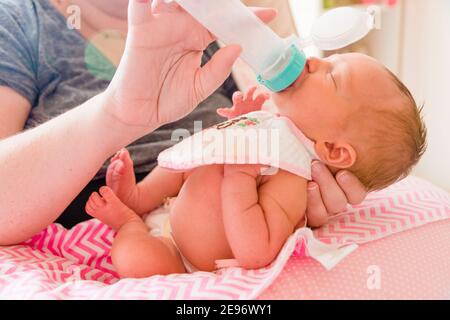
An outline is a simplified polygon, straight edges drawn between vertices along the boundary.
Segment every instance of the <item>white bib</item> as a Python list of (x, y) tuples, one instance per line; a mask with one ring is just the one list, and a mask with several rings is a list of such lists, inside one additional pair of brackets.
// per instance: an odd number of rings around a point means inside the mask
[(264, 111), (256, 111), (227, 121), (197, 133), (161, 153), (158, 158), (159, 166), (170, 169), (185, 171), (202, 166), (216, 164), (259, 164), (275, 168), (279, 168), (305, 178), (311, 181), (311, 163), (314, 159), (318, 159), (314, 149), (314, 143), (305, 136), (294, 124), (290, 119)]

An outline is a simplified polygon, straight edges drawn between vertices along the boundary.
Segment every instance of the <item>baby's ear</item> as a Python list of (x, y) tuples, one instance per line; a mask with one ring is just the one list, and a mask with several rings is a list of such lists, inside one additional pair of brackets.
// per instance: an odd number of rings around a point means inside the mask
[(340, 169), (344, 169), (352, 167), (355, 164), (357, 155), (355, 150), (350, 144), (343, 142), (334, 142), (318, 141), (315, 146), (316, 152), (320, 158), (321, 161), (330, 166)]

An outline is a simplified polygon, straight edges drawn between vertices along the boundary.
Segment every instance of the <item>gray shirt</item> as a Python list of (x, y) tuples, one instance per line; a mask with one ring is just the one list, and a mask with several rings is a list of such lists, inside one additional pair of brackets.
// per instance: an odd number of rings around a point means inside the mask
[[(115, 67), (92, 45), (84, 39), (78, 31), (67, 28), (65, 18), (46, 0), (0, 0), (0, 85), (12, 88), (28, 100), (33, 105), (26, 124), (26, 129), (35, 127), (83, 103), (106, 89), (115, 72)], [(158, 154), (175, 143), (170, 139), (174, 129), (184, 128), (192, 132), (194, 127), (194, 121), (202, 121), (204, 129), (222, 120), (215, 113), (216, 108), (230, 105), (230, 96), (236, 88), (231, 78), (219, 89), (186, 118), (180, 121), (163, 127), (137, 141), (128, 147), (134, 160), (136, 172), (141, 173), (149, 172), (154, 166)], [(217, 47), (213, 45), (204, 53), (203, 62), (208, 60)], [(108, 161), (98, 173), (97, 178), (104, 176)]]

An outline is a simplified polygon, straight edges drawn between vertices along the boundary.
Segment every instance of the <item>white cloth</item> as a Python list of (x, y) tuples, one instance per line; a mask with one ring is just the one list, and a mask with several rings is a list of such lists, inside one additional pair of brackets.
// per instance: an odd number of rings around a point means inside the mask
[(183, 255), (179, 249), (172, 235), (172, 229), (170, 223), (170, 205), (166, 205), (159, 208), (144, 217), (144, 221), (149, 228), (150, 229), (149, 234), (155, 237), (160, 237), (168, 239), (174, 246), (180, 255), (185, 268), (188, 273), (193, 273), (198, 271)]
[(169, 169), (183, 171), (206, 165), (217, 164), (259, 164), (275, 168), (279, 168), (310, 180), (311, 176), (311, 164), (314, 159), (318, 159), (314, 147), (314, 143), (305, 136), (294, 124), (290, 119), (264, 111), (256, 111), (225, 122), (197, 133), (161, 153), (158, 158), (159, 165)]

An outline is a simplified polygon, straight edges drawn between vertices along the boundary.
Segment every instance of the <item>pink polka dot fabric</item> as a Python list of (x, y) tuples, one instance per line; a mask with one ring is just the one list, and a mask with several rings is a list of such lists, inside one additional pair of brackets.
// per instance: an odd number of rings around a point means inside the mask
[[(331, 271), (327, 271), (317, 262), (310, 258), (291, 257), (280, 276), (259, 298), (264, 299), (450, 299), (450, 220), (445, 220), (400, 233), (362, 246), (350, 255)], [(371, 281), (378, 276), (377, 281)]]

